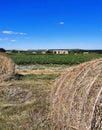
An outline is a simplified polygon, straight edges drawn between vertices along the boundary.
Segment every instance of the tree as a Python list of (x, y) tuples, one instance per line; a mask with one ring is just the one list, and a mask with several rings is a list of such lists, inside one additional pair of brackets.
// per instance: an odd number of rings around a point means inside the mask
[(3, 48), (0, 48), (0, 52), (5, 52), (7, 51)]
[(48, 50), (47, 49), (46, 54), (53, 54), (53, 51), (52, 50)]

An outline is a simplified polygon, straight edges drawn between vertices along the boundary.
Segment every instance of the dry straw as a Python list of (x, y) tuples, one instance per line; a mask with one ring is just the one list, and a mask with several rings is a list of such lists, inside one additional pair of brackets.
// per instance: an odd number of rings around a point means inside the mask
[(100, 59), (84, 63), (79, 65), (71, 70), (68, 71), (62, 74), (62, 76), (55, 82), (55, 86), (53, 90), (52, 89), (51, 100), (51, 111), (50, 115), (51, 119), (51, 129), (54, 130), (101, 130), (102, 128), (102, 58)]
[(0, 82), (7, 80), (13, 76), (15, 71), (13, 70), (15, 70), (14, 67), (15, 69), (14, 64), (11, 59), (4, 54), (2, 53), (0, 53)]

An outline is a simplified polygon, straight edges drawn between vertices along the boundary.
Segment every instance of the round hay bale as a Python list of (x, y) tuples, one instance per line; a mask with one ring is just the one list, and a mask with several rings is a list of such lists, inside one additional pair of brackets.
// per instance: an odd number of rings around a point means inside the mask
[(102, 82), (102, 58), (100, 59), (84, 63), (79, 65), (71, 70), (68, 71), (62, 74), (60, 78), (55, 82), (55, 86), (53, 89), (51, 96), (51, 110), (50, 114), (51, 120), (52, 125), (51, 126), (52, 130), (96, 130), (101, 130), (102, 128)]
[(7, 54), (0, 53), (0, 82), (4, 81), (10, 78), (14, 75), (15, 69), (15, 68), (14, 64), (10, 58), (5, 55)]

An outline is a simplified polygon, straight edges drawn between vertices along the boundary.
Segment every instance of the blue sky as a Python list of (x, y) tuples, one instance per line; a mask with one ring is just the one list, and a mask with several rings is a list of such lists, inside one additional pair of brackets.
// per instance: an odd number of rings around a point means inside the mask
[(54, 49), (58, 48), (63, 49), (102, 49), (102, 0), (0, 0), (0, 48), (11, 49)]

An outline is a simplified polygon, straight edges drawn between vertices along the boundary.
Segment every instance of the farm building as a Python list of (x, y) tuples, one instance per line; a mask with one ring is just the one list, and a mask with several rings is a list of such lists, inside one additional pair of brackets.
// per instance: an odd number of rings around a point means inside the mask
[(56, 54), (68, 54), (69, 53), (68, 50), (53, 50), (53, 53)]
[(89, 52), (83, 52), (83, 54), (89, 54)]

